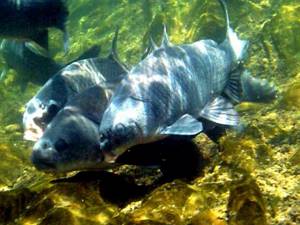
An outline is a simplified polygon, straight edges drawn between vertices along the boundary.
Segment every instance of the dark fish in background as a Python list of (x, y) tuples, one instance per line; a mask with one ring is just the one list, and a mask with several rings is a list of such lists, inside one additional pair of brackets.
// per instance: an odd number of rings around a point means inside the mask
[(64, 47), (66, 52), (68, 45), (68, 36), (65, 25), (67, 20), (68, 14), (68, 10), (66, 4), (66, 0), (0, 0), (0, 37), (4, 38), (15, 39), (31, 40), (37, 43), (45, 49), (48, 49), (48, 28), (56, 28), (61, 30), (64, 34)]
[(77, 61), (83, 59), (97, 57), (100, 51), (100, 46), (95, 45), (89, 49), (76, 59), (66, 64), (61, 64), (56, 62), (55, 60), (48, 56), (47, 52), (46, 52), (29, 42), (23, 42), (12, 40), (3, 40), (0, 48), (0, 52), (6, 63), (5, 67), (1, 75), (0, 80), (4, 79), (5, 76), (9, 69), (14, 69), (17, 74), (17, 80), (23, 90), (26, 89), (28, 82), (31, 82), (38, 85), (43, 85), (50, 77), (56, 73), (61, 69), (72, 62)]
[[(202, 132), (215, 133), (206, 131), (212, 131), (220, 126), (234, 127), (239, 124), (239, 117), (233, 106), (244, 100), (250, 100), (258, 102), (265, 102), (276, 97), (276, 92), (274, 86), (253, 77), (241, 67), (249, 42), (240, 39), (230, 26), (226, 5), (223, 0), (219, 0), (224, 10), (226, 19), (227, 33), (225, 40), (220, 44), (212, 40), (201, 40), (190, 44), (174, 45), (170, 43), (165, 29), (162, 45), (158, 48), (154, 47), (152, 52), (129, 72), (118, 87), (103, 115), (99, 130), (100, 134), (100, 149), (105, 156), (106, 162), (113, 162), (130, 147), (163, 139), (169, 136), (192, 137)], [(202, 123), (203, 119), (210, 123)], [(247, 86), (247, 90), (242, 89)]]
[(24, 139), (27, 140), (37, 141), (42, 135), (44, 130), (59, 110), (63, 108), (70, 98), (90, 87), (96, 85), (106, 89), (106, 92), (113, 91), (127, 72), (126, 66), (119, 62), (116, 51), (117, 37), (118, 32), (116, 31), (112, 46), (112, 50), (108, 57), (104, 58), (94, 58), (77, 61), (69, 65), (61, 70), (49, 80), (46, 83), (38, 92), (26, 105), (25, 111), (23, 115), (23, 123), (25, 132), (24, 135)]

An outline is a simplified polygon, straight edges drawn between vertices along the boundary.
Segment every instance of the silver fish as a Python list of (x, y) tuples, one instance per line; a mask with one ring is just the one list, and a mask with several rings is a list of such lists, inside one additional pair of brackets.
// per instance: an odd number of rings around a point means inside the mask
[[(240, 39), (230, 26), (226, 5), (223, 0), (219, 0), (224, 10), (227, 27), (226, 39), (220, 45), (212, 40), (200, 40), (190, 44), (174, 45), (170, 42), (165, 28), (161, 46), (156, 48), (131, 70), (119, 85), (103, 115), (99, 130), (100, 136), (100, 149), (105, 156), (106, 162), (112, 163), (129, 148), (136, 145), (156, 141), (172, 135), (187, 136), (193, 136), (219, 126), (226, 126), (233, 127), (239, 125), (239, 117), (233, 106), (244, 99), (265, 101), (275, 97), (274, 87), (264, 82), (251, 82), (255, 80), (243, 69), (242, 62), (245, 58), (248, 42)], [(260, 95), (259, 99), (244, 95)], [(207, 127), (203, 121), (208, 121), (212, 124)], [(247, 87), (249, 91), (244, 92), (243, 87)]]
[(116, 51), (117, 34), (117, 30), (113, 43), (111, 52), (107, 58), (94, 58), (77, 61), (69, 65), (61, 70), (49, 80), (46, 83), (30, 101), (26, 104), (25, 111), (23, 115), (24, 137), (25, 140), (37, 141), (42, 135), (45, 128), (53, 118), (59, 110), (63, 108), (67, 101), (75, 95), (94, 85), (98, 85), (108, 90), (113, 90), (127, 72), (126, 66), (119, 61)]

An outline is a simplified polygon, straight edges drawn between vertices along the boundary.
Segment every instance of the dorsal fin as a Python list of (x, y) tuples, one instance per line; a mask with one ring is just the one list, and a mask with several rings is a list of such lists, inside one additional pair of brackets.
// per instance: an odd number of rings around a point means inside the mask
[(129, 70), (129, 68), (126, 64), (121, 61), (117, 52), (117, 44), (119, 31), (119, 27), (117, 25), (115, 32), (114, 37), (112, 41), (112, 45), (110, 53), (108, 57), (109, 58), (113, 59), (114, 60), (115, 60), (127, 70)]
[(226, 21), (226, 38), (222, 44), (225, 47), (229, 47), (231, 50), (234, 56), (234, 61), (238, 62), (242, 60), (245, 57), (246, 51), (248, 48), (249, 43), (245, 40), (240, 40), (237, 35), (234, 31), (230, 26), (230, 22), (228, 13), (227, 6), (225, 0), (219, 0), (220, 3), (224, 12)]
[(163, 28), (163, 35), (162, 40), (161, 47), (165, 47), (170, 46), (172, 45), (169, 40), (169, 37), (168, 37), (166, 25), (164, 23)]
[(119, 59), (117, 51), (117, 43), (119, 31), (119, 27), (117, 25), (115, 32), (112, 42), (112, 44), (109, 56), (110, 57), (117, 59)]
[(149, 41), (148, 46), (144, 52), (141, 58), (141, 60), (142, 60), (148, 56), (151, 52), (157, 49), (158, 49), (158, 47), (152, 38), (151, 36), (149, 39)]
[(152, 37), (149, 38), (150, 45), (152, 49), (153, 50), (159, 49), (158, 48), (158, 47), (154, 41)]

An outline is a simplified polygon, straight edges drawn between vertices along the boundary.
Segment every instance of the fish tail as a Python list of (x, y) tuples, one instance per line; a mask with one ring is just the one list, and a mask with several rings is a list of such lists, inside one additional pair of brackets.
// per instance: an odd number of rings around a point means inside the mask
[(268, 80), (256, 78), (254, 77), (246, 70), (247, 71), (244, 71), (241, 77), (242, 94), (241, 101), (253, 102), (262, 103), (266, 103), (271, 101), (277, 98), (278, 91), (274, 84), (267, 81)]
[(277, 90), (275, 86), (271, 83), (266, 80), (253, 77), (248, 71), (244, 69), (242, 65), (238, 67), (230, 73), (228, 83), (224, 91), (224, 93), (229, 99), (235, 103), (246, 102), (266, 103), (274, 100), (277, 96)]
[(218, 0), (220, 3), (224, 12), (226, 23), (226, 38), (222, 44), (223, 46), (230, 49), (233, 55), (235, 63), (236, 62), (242, 61), (245, 58), (246, 54), (246, 50), (248, 49), (249, 43), (248, 41), (239, 39), (237, 35), (231, 27), (230, 25), (230, 21), (228, 13), (227, 5), (225, 1), (226, 0)]

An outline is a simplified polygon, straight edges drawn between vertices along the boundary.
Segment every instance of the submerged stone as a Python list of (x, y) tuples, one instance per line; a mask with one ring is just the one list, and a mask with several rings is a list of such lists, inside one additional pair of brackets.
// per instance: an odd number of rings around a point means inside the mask
[(231, 186), (230, 194), (227, 207), (228, 213), (228, 219), (229, 225), (265, 225), (267, 224), (265, 212), (266, 212), (265, 204), (260, 190), (256, 183), (252, 180), (248, 180), (244, 181), (243, 180), (237, 183), (239, 184)]

